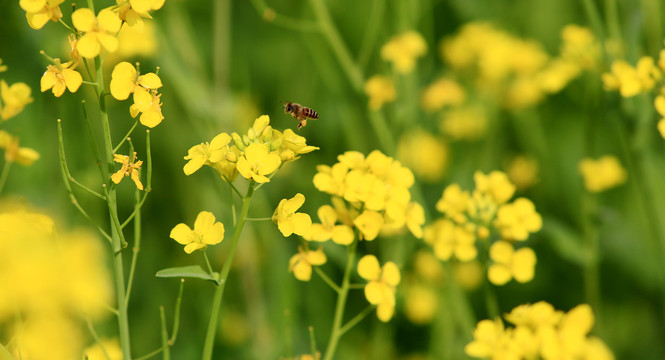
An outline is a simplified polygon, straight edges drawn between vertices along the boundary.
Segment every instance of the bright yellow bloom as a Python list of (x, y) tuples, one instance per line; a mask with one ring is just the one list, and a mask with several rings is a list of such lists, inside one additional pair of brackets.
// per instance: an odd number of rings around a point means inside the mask
[(460, 186), (456, 183), (448, 186), (444, 189), (442, 197), (436, 204), (436, 209), (445, 214), (459, 224), (466, 222), (467, 217), (466, 217), (465, 213), (468, 209), (470, 202), (470, 195), (468, 191), (462, 190)]
[(81, 55), (86, 58), (93, 58), (100, 54), (101, 47), (110, 52), (115, 52), (118, 46), (118, 41), (115, 35), (120, 29), (123, 21), (109, 8), (101, 10), (97, 16), (94, 15), (93, 11), (87, 8), (83, 8), (75, 11), (72, 15), (72, 21), (77, 30), (86, 33), (78, 40), (77, 49)]
[(193, 231), (187, 224), (179, 223), (171, 230), (170, 237), (179, 243), (185, 246), (184, 250), (188, 255), (199, 249), (206, 248), (207, 245), (214, 245), (220, 243), (224, 237), (224, 225), (220, 222), (215, 222), (215, 217), (211, 212), (205, 211), (201, 211), (196, 218)]
[(353, 223), (359, 230), (362, 235), (362, 239), (370, 241), (376, 238), (383, 225), (384, 221), (383, 216), (379, 213), (375, 211), (365, 210), (362, 214), (355, 219)]
[(122, 164), (121, 169), (116, 172), (111, 176), (111, 180), (117, 185), (125, 176), (129, 176), (134, 182), (136, 186), (139, 190), (144, 190), (143, 186), (139, 178), (139, 171), (144, 161), (134, 161), (136, 158), (136, 151), (132, 157), (125, 155), (114, 154), (114, 161), (118, 163)]
[(490, 249), (490, 257), (494, 263), (488, 268), (488, 277), (491, 282), (496, 285), (504, 285), (513, 278), (517, 281), (521, 283), (527, 282), (533, 279), (536, 260), (536, 256), (532, 249), (525, 247), (515, 251), (512, 244), (506, 241), (501, 240), (494, 243)]
[(488, 118), (483, 108), (477, 105), (468, 105), (470, 106), (457, 107), (447, 111), (442, 115), (439, 129), (445, 134), (449, 136), (454, 140), (476, 140), (483, 137), (486, 132), (488, 124)]
[(324, 265), (327, 259), (321, 246), (316, 251), (303, 249), (300, 245), (298, 248), (298, 253), (291, 258), (289, 262), (289, 271), (294, 273), (294, 275), (298, 280), (305, 281), (309, 281), (311, 278), (312, 270), (312, 266)]
[(50, 20), (57, 22), (63, 15), (59, 7), (65, 0), (20, 0), (19, 4), (26, 12), (26, 16), (29, 26), (34, 29), (40, 29)]
[(343, 245), (348, 245), (352, 243), (355, 237), (353, 230), (350, 226), (343, 224), (335, 225), (339, 218), (336, 210), (331, 205), (323, 205), (318, 210), (317, 214), (321, 223), (316, 223), (312, 224), (309, 231), (305, 236), (306, 240), (323, 242), (332, 239), (335, 243)]
[(447, 219), (439, 219), (424, 229), (424, 241), (432, 246), (436, 257), (445, 261), (450, 259), (453, 255), (461, 261), (469, 261), (475, 259), (477, 255), (477, 250), (475, 244), (476, 237), (471, 232), (463, 226), (460, 226)]
[(141, 112), (140, 120), (141, 124), (150, 128), (152, 128), (160, 124), (164, 118), (161, 109), (162, 104), (161, 101), (161, 94), (158, 94), (156, 90), (150, 90), (147, 97), (134, 98), (135, 102), (134, 104), (130, 106), (130, 114), (134, 119)]
[(419, 239), (423, 237), (423, 226), (425, 222), (425, 214), (424, 210), (420, 204), (416, 202), (411, 202), (407, 207), (405, 218), (405, 222), (407, 227), (414, 237), (419, 238)]
[(530, 233), (534, 233), (538, 231), (542, 228), (542, 217), (536, 211), (533, 202), (526, 198), (518, 198), (512, 203), (502, 205), (498, 208), (494, 224), (500, 231), (503, 238), (509, 240), (514, 240), (523, 241), (527, 239)]
[(426, 131), (418, 129), (407, 133), (400, 139), (398, 150), (398, 158), (418, 176), (427, 182), (437, 182), (442, 178), (448, 164), (449, 152), (448, 146), (440, 139)]
[(406, 74), (411, 72), (415, 66), (417, 58), (424, 56), (427, 51), (427, 44), (421, 35), (414, 31), (408, 31), (408, 32), (395, 36), (381, 48), (381, 55), (382, 59), (392, 62), (394, 67), (399, 73)]
[(437, 111), (447, 106), (454, 106), (461, 105), (466, 99), (466, 93), (462, 87), (456, 82), (450, 79), (442, 78), (429, 85), (423, 92), (421, 98), (421, 106), (426, 110), (432, 112)]
[(596, 160), (588, 158), (582, 159), (579, 165), (579, 170), (584, 180), (584, 185), (587, 190), (591, 192), (601, 192), (620, 185), (626, 182), (627, 174), (617, 158), (611, 155), (607, 155)]
[(295, 161), (301, 157), (298, 155), (309, 153), (315, 150), (319, 150), (319, 147), (306, 145), (306, 138), (297, 134), (290, 129), (286, 129), (281, 135), (280, 158), (282, 162)]
[(134, 95), (134, 103), (139, 104), (150, 103), (151, 97), (149, 90), (159, 89), (162, 85), (161, 79), (153, 72), (141, 75), (137, 77), (138, 73), (134, 66), (128, 62), (120, 62), (115, 66), (111, 76), (110, 89), (112, 96), (118, 100), (126, 100), (132, 92)]
[(0, 105), (0, 118), (3, 120), (7, 120), (21, 112), (25, 106), (33, 101), (31, 97), (31, 88), (26, 84), (21, 82), (15, 83), (10, 86), (3, 80), (0, 80), (0, 97), (3, 101)]
[(563, 312), (557, 310), (550, 304), (544, 301), (542, 301), (532, 304), (526, 304), (517, 306), (509, 313), (503, 316), (505, 319), (515, 325), (520, 326), (524, 326), (535, 329), (543, 327), (555, 327), (561, 320), (563, 316)]
[(129, 26), (133, 27), (136, 25), (143, 26), (142, 18), (151, 18), (149, 11), (160, 9), (166, 0), (116, 0), (118, 5), (113, 9), (119, 15), (120, 19), (126, 21)]
[(48, 65), (46, 70), (41, 79), (40, 83), (41, 91), (44, 92), (50, 89), (56, 97), (60, 97), (64, 92), (66, 87), (71, 93), (75, 93), (79, 88), (82, 83), (82, 77), (80, 73), (73, 69), (74, 67), (71, 61), (61, 65), (59, 59), (56, 59), (56, 65)]
[(509, 181), (508, 177), (505, 173), (498, 171), (493, 171), (486, 175), (481, 172), (477, 172), (474, 174), (474, 178), (476, 186), (476, 190), (482, 193), (488, 194), (494, 202), (498, 205), (504, 204), (506, 202), (512, 197), (515, 191), (515, 186)]
[(509, 346), (509, 338), (510, 334), (504, 330), (504, 325), (500, 319), (493, 320), (482, 320), (478, 323), (476, 328), (473, 333), (474, 340), (470, 343), (466, 345), (464, 351), (468, 356), (481, 358), (504, 359), (520, 359)]
[(383, 322), (388, 322), (392, 317), (394, 313), (396, 287), (400, 282), (401, 278), (399, 269), (395, 263), (389, 261), (381, 267), (377, 258), (373, 255), (364, 255), (358, 262), (358, 275), (369, 282), (364, 289), (365, 296), (370, 303), (377, 306), (377, 317)]
[(396, 96), (395, 86), (391, 79), (381, 75), (374, 75), (365, 82), (364, 91), (369, 98), (369, 108), (372, 110), (377, 111), (381, 109), (384, 104), (394, 101)]
[(661, 136), (661, 137), (665, 138), (665, 118), (664, 118), (660, 120), (659, 121), (657, 125), (658, 130)]
[(265, 176), (270, 174), (277, 170), (281, 163), (279, 155), (270, 152), (266, 145), (258, 143), (254, 143), (244, 148), (244, 154), (238, 158), (237, 165), (238, 172), (244, 177), (249, 180), (253, 180), (259, 183), (269, 182), (271, 180)]
[(520, 190), (524, 190), (534, 185), (538, 180), (538, 162), (533, 158), (522, 155), (519, 155), (512, 159), (512, 160), (507, 167), (506, 172), (511, 182)]
[(606, 90), (619, 90), (622, 97), (631, 97), (643, 92), (647, 92), (651, 90), (662, 76), (662, 74), (654, 62), (653, 58), (649, 57), (642, 57), (638, 62), (637, 67), (633, 67), (625, 61), (621, 60), (617, 60), (612, 63), (611, 72), (602, 74), (602, 79)]
[(305, 203), (305, 196), (298, 192), (292, 199), (282, 199), (278, 205), (272, 217), (272, 221), (277, 223), (279, 229), (283, 236), (288, 237), (294, 233), (301, 236), (305, 235), (309, 231), (312, 224), (311, 218), (308, 214), (295, 212)]
[(191, 147), (188, 151), (188, 155), (183, 158), (190, 161), (183, 168), (184, 173), (189, 176), (205, 165), (211, 166), (223, 160), (226, 154), (229, 150), (229, 144), (232, 138), (226, 133), (220, 133), (212, 139), (211, 143), (203, 143)]

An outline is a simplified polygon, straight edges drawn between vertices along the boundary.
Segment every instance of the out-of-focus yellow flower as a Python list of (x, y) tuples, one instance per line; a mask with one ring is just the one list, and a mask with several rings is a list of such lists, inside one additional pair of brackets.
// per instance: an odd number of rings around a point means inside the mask
[(462, 87), (456, 82), (450, 79), (442, 78), (429, 85), (423, 92), (421, 98), (421, 105), (425, 110), (430, 112), (437, 111), (447, 106), (457, 106), (462, 104), (466, 99), (466, 93)]
[(86, 356), (88, 360), (122, 360), (122, 352), (118, 338), (112, 339), (101, 339), (100, 343), (96, 343), (89, 347), (84, 350), (84, 356)]
[(303, 249), (300, 245), (298, 248), (298, 253), (291, 258), (289, 262), (289, 271), (293, 272), (296, 279), (303, 281), (309, 281), (311, 278), (312, 270), (312, 266), (324, 265), (327, 259), (321, 246), (316, 250)]
[(504, 325), (500, 319), (493, 320), (482, 320), (478, 323), (476, 328), (473, 333), (474, 340), (470, 343), (466, 345), (464, 351), (468, 356), (480, 358), (505, 359), (519, 358), (518, 354), (515, 354), (513, 350), (509, 348), (509, 333), (504, 330)]
[(651, 90), (662, 76), (661, 72), (654, 62), (653, 58), (649, 57), (642, 57), (638, 62), (636, 67), (632, 67), (630, 64), (623, 60), (617, 60), (612, 63), (611, 72), (602, 74), (602, 80), (606, 90), (619, 90), (622, 97), (631, 97), (643, 92), (647, 92)]
[(155, 32), (155, 27), (152, 22), (144, 23), (143, 26), (129, 26), (129, 23), (123, 25), (117, 35), (118, 43), (118, 48), (114, 55), (121, 59), (129, 59), (137, 56), (144, 57), (150, 57), (156, 53), (158, 48), (158, 45)]
[(488, 119), (486, 113), (480, 106), (474, 105), (452, 108), (441, 115), (440, 130), (454, 140), (477, 140), (485, 135), (488, 123)]
[(79, 88), (82, 83), (82, 77), (80, 73), (72, 68), (74, 68), (72, 61), (61, 65), (59, 59), (56, 59), (56, 65), (48, 65), (47, 68), (40, 81), (41, 92), (44, 92), (50, 89), (56, 97), (60, 97), (64, 92), (66, 87), (71, 93), (75, 93)]
[(19, 141), (18, 137), (15, 137), (3, 130), (0, 130), (0, 148), (5, 149), (5, 160), (8, 162), (16, 162), (24, 166), (30, 166), (37, 160), (40, 158), (39, 153), (33, 149), (19, 146)]
[(610, 155), (606, 155), (596, 160), (588, 158), (582, 159), (579, 165), (579, 170), (582, 175), (584, 181), (584, 185), (587, 190), (591, 192), (601, 192), (620, 185), (624, 183), (627, 178), (627, 174), (617, 158)]
[(570, 61), (562, 59), (555, 59), (548, 64), (545, 68), (538, 73), (535, 79), (539, 89), (549, 94), (556, 93), (562, 90), (566, 85), (580, 74), (581, 70), (578, 65)]
[(562, 29), (561, 36), (563, 41), (560, 52), (562, 58), (568, 61), (574, 62), (578, 66), (584, 69), (592, 69), (596, 67), (597, 63), (601, 56), (601, 50), (600, 45), (592, 32), (587, 28), (572, 24), (566, 26)]
[(215, 222), (215, 217), (211, 212), (205, 211), (201, 211), (196, 218), (193, 231), (187, 224), (179, 223), (171, 230), (170, 237), (179, 243), (185, 246), (184, 250), (188, 255), (199, 249), (206, 248), (207, 245), (214, 245), (220, 243), (224, 237), (224, 225), (219, 222)]
[(661, 137), (665, 138), (665, 118), (664, 118), (660, 120), (659, 121), (657, 125), (658, 130), (661, 136)]
[(358, 228), (362, 235), (362, 239), (370, 241), (376, 238), (383, 225), (384, 221), (383, 216), (378, 212), (369, 210), (365, 210), (363, 213), (354, 220), (354, 225)]
[(453, 255), (461, 261), (469, 261), (475, 259), (477, 255), (477, 250), (475, 244), (476, 239), (473, 233), (463, 226), (459, 226), (448, 219), (441, 218), (425, 228), (424, 233), (424, 241), (432, 246), (436, 257), (442, 260), (449, 260)]
[(511, 310), (511, 312), (503, 316), (505, 319), (515, 325), (529, 327), (535, 329), (541, 327), (554, 327), (559, 323), (564, 315), (562, 311), (558, 311), (550, 304), (544, 301), (541, 301), (536, 303), (520, 305)]
[(459, 223), (465, 223), (467, 218), (464, 213), (468, 210), (470, 199), (470, 195), (468, 191), (463, 191), (458, 184), (451, 184), (444, 189), (442, 196), (436, 204), (436, 209), (445, 214), (456, 222)]
[(377, 111), (381, 109), (384, 104), (394, 101), (396, 97), (396, 92), (394, 84), (390, 78), (380, 75), (375, 75), (368, 79), (364, 86), (364, 92), (369, 98), (369, 108), (372, 110)]
[(423, 237), (423, 226), (425, 222), (425, 214), (424, 210), (420, 204), (416, 202), (410, 202), (407, 208), (405, 216), (405, 222), (407, 227), (414, 237), (419, 239)]
[(118, 46), (118, 41), (115, 35), (120, 29), (123, 21), (110, 8), (102, 9), (96, 17), (93, 11), (87, 8), (83, 8), (75, 11), (72, 15), (72, 21), (77, 30), (86, 33), (78, 40), (77, 49), (81, 55), (86, 58), (93, 58), (100, 54), (101, 47), (110, 52), (115, 52)]
[(507, 167), (506, 172), (511, 182), (520, 190), (524, 190), (534, 185), (538, 180), (538, 162), (533, 158), (522, 155), (518, 156), (514, 157)]
[(134, 103), (138, 104), (148, 103), (152, 100), (148, 90), (159, 89), (162, 85), (161, 79), (154, 73), (150, 72), (139, 76), (135, 67), (130, 62), (119, 62), (114, 68), (111, 76), (110, 87), (110, 91), (113, 97), (118, 100), (124, 100), (128, 98), (130, 94), (134, 93)]
[(19, 3), (22, 9), (26, 11), (26, 16), (29, 26), (34, 29), (40, 29), (50, 20), (57, 22), (63, 15), (59, 7), (65, 0), (20, 0)]
[(420, 250), (415, 255), (413, 261), (413, 266), (414, 272), (417, 276), (425, 281), (425, 282), (436, 285), (442, 283), (444, 276), (444, 271), (441, 262), (428, 251)]
[(272, 217), (272, 221), (277, 223), (279, 229), (283, 236), (288, 237), (294, 233), (301, 236), (305, 235), (309, 231), (312, 224), (311, 218), (308, 214), (295, 212), (305, 203), (305, 198), (303, 194), (297, 193), (292, 199), (282, 199), (278, 205)]
[(229, 149), (229, 144), (232, 138), (226, 133), (220, 133), (212, 139), (211, 143), (203, 143), (191, 147), (188, 151), (188, 155), (183, 158), (190, 161), (183, 167), (183, 170), (186, 175), (191, 175), (206, 164), (211, 166), (223, 160), (225, 155)]
[(148, 11), (160, 9), (166, 0), (116, 0), (118, 6), (114, 7), (114, 10), (122, 20), (126, 21), (129, 26), (134, 27), (138, 24), (140, 29), (144, 24), (142, 18), (152, 19)]
[(135, 103), (130, 106), (130, 114), (134, 119), (141, 112), (140, 120), (141, 124), (147, 127), (152, 128), (160, 124), (164, 118), (161, 109), (162, 104), (161, 99), (161, 94), (158, 94), (156, 90), (150, 90), (148, 96), (149, 97), (144, 97), (137, 104), (135, 96)]
[(420, 34), (414, 31), (410, 31), (396, 36), (390, 39), (381, 49), (381, 58), (394, 64), (393, 65), (398, 72), (404, 74), (410, 73), (414, 68), (416, 63), (416, 59), (425, 55), (427, 51), (427, 44)]
[(436, 314), (438, 307), (438, 299), (437, 294), (432, 288), (420, 285), (415, 285), (408, 288), (404, 306), (404, 311), (407, 318), (413, 323), (419, 325), (424, 325), (430, 323)]
[(17, 359), (54, 360), (78, 359), (80, 355), (80, 351), (83, 346), (83, 341), (84, 337), (81, 330), (74, 321), (63, 314), (54, 313), (45, 315), (41, 314), (32, 317), (19, 327), (15, 334), (14, 349), (14, 354)]
[(254, 143), (244, 148), (244, 154), (238, 158), (237, 165), (238, 172), (244, 177), (249, 180), (253, 180), (259, 183), (269, 182), (271, 180), (265, 176), (270, 174), (277, 170), (281, 163), (279, 155), (271, 153), (266, 145), (258, 143)]
[(494, 243), (490, 249), (490, 257), (494, 263), (488, 268), (488, 277), (491, 282), (496, 285), (504, 285), (513, 278), (520, 283), (524, 283), (532, 280), (534, 276), (534, 272), (536, 261), (536, 256), (532, 249), (525, 247), (515, 251), (512, 244), (506, 241), (501, 240)]
[(427, 182), (437, 182), (441, 179), (448, 164), (449, 150), (445, 143), (438, 138), (423, 130), (415, 130), (404, 135), (400, 140), (398, 148), (398, 158), (418, 176)]
[(140, 191), (144, 189), (139, 177), (139, 171), (144, 161), (135, 161), (136, 157), (136, 153), (134, 153), (132, 157), (125, 155), (114, 154), (114, 161), (118, 163), (122, 164), (121, 169), (116, 172), (111, 176), (111, 180), (117, 185), (125, 176), (129, 176), (134, 182), (136, 186)]
[(377, 306), (377, 316), (382, 322), (386, 322), (390, 320), (394, 314), (396, 286), (400, 283), (401, 278), (399, 269), (395, 263), (388, 261), (381, 267), (377, 258), (373, 255), (365, 255), (358, 261), (358, 273), (363, 279), (368, 280), (368, 284), (366, 285), (364, 290), (365, 296), (370, 303)]
[(530, 233), (538, 232), (542, 227), (542, 217), (537, 213), (533, 202), (526, 198), (518, 198), (512, 203), (502, 205), (498, 208), (494, 224), (499, 230), (503, 238), (509, 240), (514, 240), (523, 241), (527, 239)]
[(22, 82), (15, 83), (10, 86), (3, 80), (0, 80), (0, 97), (3, 101), (0, 105), (0, 118), (3, 120), (7, 120), (21, 112), (25, 106), (33, 101), (31, 97), (31, 90), (29, 86)]
[(323, 205), (318, 210), (317, 214), (321, 223), (314, 223), (305, 237), (307, 240), (323, 242), (332, 239), (335, 243), (343, 245), (348, 245), (352, 243), (355, 237), (352, 228), (345, 224), (335, 225), (339, 217), (336, 210), (331, 205)]
[(488, 194), (497, 205), (505, 204), (513, 195), (515, 191), (515, 186), (509, 181), (508, 177), (505, 173), (498, 171), (493, 171), (486, 175), (479, 171), (473, 174), (476, 186), (476, 190), (482, 193)]
[(472, 260), (474, 261), (455, 263), (453, 270), (454, 276), (458, 284), (467, 291), (471, 291), (477, 289), (481, 285), (484, 278), (484, 272), (483, 267), (478, 260)]
[(297, 134), (290, 129), (286, 129), (281, 136), (280, 155), (282, 162), (293, 161), (299, 159), (301, 154), (306, 154), (319, 149), (319, 147), (312, 146), (306, 145), (306, 138)]

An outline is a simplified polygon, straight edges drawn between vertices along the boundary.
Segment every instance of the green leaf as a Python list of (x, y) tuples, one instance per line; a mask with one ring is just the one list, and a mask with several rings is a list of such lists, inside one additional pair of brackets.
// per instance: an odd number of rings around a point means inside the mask
[(583, 241), (581, 234), (562, 222), (552, 217), (544, 218), (542, 233), (549, 241), (553, 249), (561, 257), (573, 263), (584, 266), (586, 262)]
[(212, 275), (205, 271), (198, 265), (192, 265), (188, 266), (168, 268), (160, 270), (156, 273), (156, 277), (169, 278), (196, 278), (211, 281), (218, 285), (221, 283), (216, 279), (218, 273), (214, 272)]

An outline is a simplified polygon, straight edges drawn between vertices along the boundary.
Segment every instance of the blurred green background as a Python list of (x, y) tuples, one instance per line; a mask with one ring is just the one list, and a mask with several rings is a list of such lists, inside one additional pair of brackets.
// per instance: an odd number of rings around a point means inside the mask
[[(585, 257), (583, 200), (585, 196), (577, 166), (581, 158), (615, 154), (629, 171), (626, 185), (597, 195), (599, 211), (591, 221), (598, 227), (600, 243), (601, 308), (595, 308), (597, 332), (620, 359), (665, 359), (665, 282), (663, 240), (665, 236), (663, 139), (658, 135), (652, 101), (646, 94), (628, 100), (603, 90), (600, 74), (609, 68), (608, 62), (575, 80), (562, 91), (527, 109), (493, 111), (490, 129), (479, 141), (451, 141), (438, 131), (439, 115), (424, 112), (417, 104), (422, 90), (440, 76), (451, 72), (439, 53), (439, 42), (470, 21), (486, 20), (515, 36), (539, 42), (552, 57), (558, 52), (561, 30), (567, 23), (590, 27), (589, 6), (597, 8), (605, 37), (615, 8), (626, 60), (633, 64), (643, 55), (657, 56), (663, 46), (662, 1), (480, 0), (435, 1), (338, 0), (325, 2), (344, 43), (365, 79), (377, 73), (398, 78), (397, 99), (382, 110), (395, 140), (418, 126), (445, 140), (449, 153), (444, 178), (432, 184), (418, 179), (421, 193), (415, 196), (427, 210), (427, 225), (438, 216), (434, 206), (446, 185), (456, 182), (471, 190), (474, 172), (506, 169), (506, 161), (516, 154), (527, 154), (539, 161), (538, 183), (517, 195), (532, 199), (545, 224), (529, 241), (538, 256), (535, 280), (526, 284), (511, 283), (496, 289), (502, 313), (520, 304), (546, 300), (563, 311), (585, 302), (583, 272)], [(347, 76), (325, 36), (318, 30), (317, 15), (309, 1), (269, 0), (267, 5), (277, 14), (298, 20), (263, 21), (264, 1), (169, 1), (153, 14), (157, 49), (151, 56), (133, 56), (127, 61), (140, 61), (144, 73), (160, 66), (164, 122), (151, 131), (153, 166), (152, 192), (143, 208), (143, 240), (129, 312), (133, 354), (138, 357), (160, 346), (159, 305), (165, 305), (170, 324), (179, 281), (153, 277), (158, 269), (202, 263), (200, 254), (186, 255), (168, 233), (180, 221), (191, 225), (200, 210), (212, 211), (232, 231), (228, 190), (208, 167), (188, 177), (181, 171), (188, 148), (224, 132), (244, 133), (258, 115), (268, 114), (275, 129), (295, 128), (296, 122), (282, 111), (280, 101), (295, 101), (315, 109), (321, 116), (299, 132), (320, 149), (285, 167), (257, 193), (249, 217), (269, 217), (280, 200), (302, 192), (308, 198), (302, 210), (315, 217), (316, 209), (330, 200), (311, 185), (317, 164), (332, 165), (343, 151), (356, 150), (366, 154), (377, 148), (397, 158), (396, 149), (386, 149), (371, 124), (366, 95)], [(334, 293), (316, 276), (308, 283), (297, 282), (288, 271), (288, 261), (299, 243), (293, 238), (284, 239), (272, 223), (252, 222), (245, 227), (222, 306), (222, 321), (214, 358), (235, 359), (273, 359), (309, 352), (308, 326), (314, 325), (319, 349), (325, 349), (335, 303)], [(1, 1), (0, 56), (9, 69), (0, 76), (10, 83), (22, 81), (32, 87), (34, 102), (2, 127), (20, 136), (22, 145), (36, 149), (43, 157), (30, 168), (13, 167), (3, 196), (20, 197), (54, 215), (63, 226), (90, 226), (70, 204), (61, 180), (57, 147), (56, 119), (62, 119), (69, 167), (77, 181), (95, 187), (98, 180), (81, 113), (81, 99), (93, 100), (92, 92), (84, 85), (76, 94), (66, 93), (60, 98), (39, 91), (39, 80), (47, 63), (38, 51), (66, 59), (65, 29), (50, 21), (42, 30), (31, 30), (17, 1)], [(413, 324), (402, 312), (406, 286), (398, 288), (397, 316), (387, 324), (380, 323), (373, 314), (342, 338), (337, 359), (433, 358), (464, 359), (463, 347), (472, 338), (452, 319), (457, 309), (448, 308), (451, 291), (445, 284), (455, 279), (447, 266), (444, 283), (439, 291), (439, 314), (431, 324)], [(185, 282), (180, 331), (172, 354), (175, 359), (197, 358), (201, 351), (213, 288), (208, 282), (189, 280)], [(416, 72), (403, 82), (380, 57), (380, 47), (393, 36), (411, 28), (422, 34), (428, 45), (427, 55), (419, 60)], [(395, 260), (407, 277), (415, 250), (429, 247), (409, 234), (360, 246), (379, 254), (380, 261)], [(125, 102), (109, 100), (112, 129), (116, 142), (133, 124)], [(329, 262), (323, 267), (333, 278), (340, 279), (345, 261), (342, 248), (329, 247)], [(487, 317), (482, 290), (466, 292), (474, 323)], [(78, 197), (94, 218), (106, 221), (106, 204), (82, 194)], [(120, 186), (120, 214), (129, 214), (133, 206), (133, 185), (123, 182)], [(229, 247), (224, 244), (207, 249), (214, 268), (219, 268)], [(367, 306), (361, 291), (350, 296), (346, 314), (352, 315)], [(97, 329), (108, 337), (116, 333), (114, 318)], [(144, 147), (141, 125), (133, 136), (140, 157)], [(61, 6), (67, 20), (72, 10), (68, 1)], [(94, 1), (98, 9), (115, 4), (111, 1)], [(453, 340), (441, 344), (441, 334), (448, 332)]]

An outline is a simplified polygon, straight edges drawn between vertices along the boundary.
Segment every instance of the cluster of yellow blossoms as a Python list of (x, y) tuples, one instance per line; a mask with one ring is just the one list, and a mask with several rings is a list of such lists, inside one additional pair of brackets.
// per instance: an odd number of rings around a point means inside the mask
[(511, 328), (505, 328), (501, 319), (489, 320), (483, 320), (479, 322), (473, 334), (474, 340), (465, 347), (466, 354), (472, 357), (498, 359), (535, 359), (540, 358), (545, 360), (556, 359), (578, 359), (613, 360), (614, 356), (601, 339), (589, 335), (594, 323), (594, 317), (591, 307), (585, 304), (579, 305), (565, 314), (548, 303), (542, 301), (537, 303), (518, 306), (505, 316), (506, 320), (515, 326)]
[(665, 49), (660, 51), (657, 64), (653, 58), (649, 56), (645, 56), (639, 59), (636, 66), (634, 67), (624, 60), (616, 60), (612, 63), (610, 72), (602, 74), (602, 80), (604, 84), (605, 90), (612, 91), (617, 90), (624, 97), (628, 98), (643, 93), (649, 93), (653, 92), (655, 95), (654, 106), (661, 118), (657, 126), (661, 136), (665, 138), (665, 86), (662, 86), (663, 75), (665, 74)]
[(161, 111), (161, 95), (156, 90), (162, 86), (161, 80), (157, 74), (152, 72), (142, 75), (140, 75), (134, 66), (127, 62), (120, 62), (115, 66), (111, 76), (110, 89), (112, 96), (118, 100), (126, 100), (132, 93), (134, 104), (130, 106), (130, 115), (135, 118), (141, 112), (139, 120), (145, 126), (152, 128), (160, 124), (164, 117)]
[(478, 256), (478, 240), (485, 242), (486, 246), (480, 246), (489, 250), (488, 278), (494, 285), (502, 285), (514, 278), (517, 282), (528, 282), (533, 278), (536, 261), (535, 253), (529, 247), (514, 248), (515, 243), (527, 240), (530, 234), (539, 231), (542, 226), (542, 217), (536, 212), (534, 204), (528, 199), (520, 197), (509, 203), (515, 192), (515, 187), (508, 179), (507, 174), (497, 171), (486, 174), (477, 171), (474, 176), (476, 186), (472, 194), (464, 190), (457, 184), (451, 184), (443, 191), (443, 195), (436, 205), (437, 210), (446, 215), (425, 228), (424, 240), (433, 247), (435, 255), (442, 260), (448, 260), (453, 257), (463, 262), (471, 261)]
[(590, 192), (601, 192), (620, 185), (626, 181), (627, 177), (627, 172), (621, 165), (619, 161), (616, 157), (609, 155), (605, 155), (596, 160), (590, 158), (586, 158), (580, 161), (579, 166), (579, 170), (582, 175), (584, 182), (584, 187)]
[(0, 284), (4, 294), (0, 300), (0, 323), (12, 333), (12, 341), (6, 346), (16, 359), (81, 359), (88, 339), (85, 328), (80, 325), (86, 317), (93, 320), (104, 316), (113, 294), (109, 275), (103, 261), (103, 252), (99, 240), (90, 234), (81, 232), (58, 232), (50, 216), (18, 206), (5, 204), (0, 211)]

